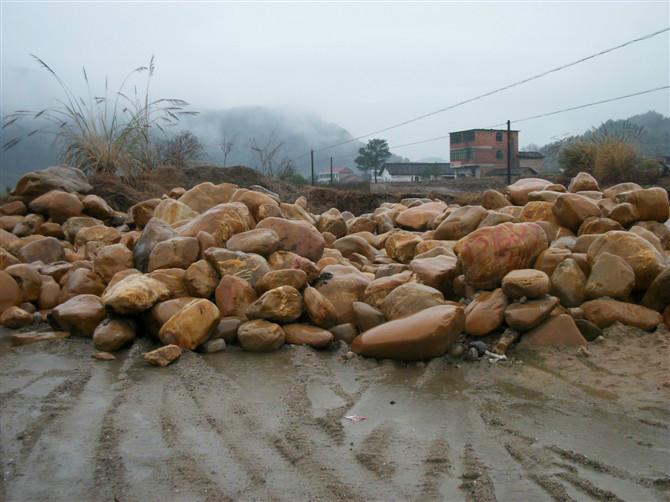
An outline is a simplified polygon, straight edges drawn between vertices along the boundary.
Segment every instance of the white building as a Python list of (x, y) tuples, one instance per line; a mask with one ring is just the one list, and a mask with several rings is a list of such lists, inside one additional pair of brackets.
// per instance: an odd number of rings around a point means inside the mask
[(408, 162), (406, 163), (385, 163), (377, 177), (377, 182), (414, 182), (435, 179), (450, 179), (454, 178), (454, 172), (449, 163), (430, 163)]

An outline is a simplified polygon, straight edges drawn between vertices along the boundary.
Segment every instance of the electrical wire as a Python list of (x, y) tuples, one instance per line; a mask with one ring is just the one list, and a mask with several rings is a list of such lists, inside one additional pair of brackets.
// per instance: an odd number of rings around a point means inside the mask
[[(510, 120), (511, 123), (517, 123), (555, 115), (606, 103), (612, 102), (633, 97), (651, 93), (666, 89), (670, 89), (670, 85), (658, 87), (621, 96), (615, 97), (570, 107), (562, 109), (526, 117)], [(389, 148), (395, 149), (436, 141), (449, 138), (450, 134), (440, 136), (431, 138), (393, 146)], [(505, 126), (506, 122), (492, 125), (483, 129), (491, 129), (496, 127)]]
[[(354, 137), (342, 142), (314, 149), (314, 152), (318, 152), (331, 149), (351, 143), (367, 137), (401, 127), (438, 114), (521, 85), (579, 64), (623, 48), (639, 42), (647, 40), (666, 32), (670, 31), (670, 26), (645, 35), (644, 35), (584, 57), (512, 83), (473, 97), (458, 102), (453, 104), (409, 119), (365, 134)], [(303, 154), (292, 159), (294, 161), (310, 155), (310, 151)]]

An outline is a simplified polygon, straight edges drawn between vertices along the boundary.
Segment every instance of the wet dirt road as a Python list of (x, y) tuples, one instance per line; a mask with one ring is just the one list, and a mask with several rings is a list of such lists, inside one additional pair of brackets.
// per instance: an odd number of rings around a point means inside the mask
[[(304, 347), (286, 347), (273, 354), (250, 354), (235, 350), (203, 356), (187, 352), (175, 364), (163, 369), (147, 367), (140, 356), (153, 345), (142, 339), (112, 362), (95, 361), (90, 340), (75, 339), (11, 349), (4, 332), (0, 332), (0, 499), (9, 501), (38, 500), (403, 500), (668, 500), (670, 494), (670, 373), (667, 329), (650, 335), (613, 328), (604, 343), (590, 345), (591, 358), (578, 357), (574, 350), (547, 350), (537, 354), (518, 354), (517, 361), (460, 363), (442, 358), (423, 365), (343, 358), (346, 348), (320, 353)], [(349, 414), (368, 417), (357, 424), (343, 418)]]

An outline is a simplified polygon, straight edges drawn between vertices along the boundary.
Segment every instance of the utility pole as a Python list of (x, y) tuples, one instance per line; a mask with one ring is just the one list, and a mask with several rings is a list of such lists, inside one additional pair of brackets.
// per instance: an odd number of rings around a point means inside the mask
[(333, 158), (331, 155), (330, 160), (330, 183), (332, 186), (333, 182)]
[(311, 184), (314, 185), (315, 185), (314, 169), (314, 151), (312, 150), (310, 150), (311, 164)]
[(511, 123), (509, 119), (507, 122), (507, 184), (510, 185), (511, 183), (511, 159), (512, 152), (511, 129)]

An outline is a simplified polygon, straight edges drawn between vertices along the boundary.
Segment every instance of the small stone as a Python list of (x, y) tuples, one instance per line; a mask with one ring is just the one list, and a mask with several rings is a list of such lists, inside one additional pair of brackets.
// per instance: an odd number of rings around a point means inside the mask
[(456, 343), (450, 348), (449, 353), (449, 355), (454, 358), (459, 358), (463, 356), (463, 355), (466, 351), (466, 347), (464, 344), (460, 343)]
[(226, 348), (226, 341), (222, 338), (217, 338), (217, 339), (206, 341), (201, 347), (202, 352), (207, 353), (214, 353), (224, 351)]
[(586, 347), (582, 346), (580, 346), (577, 351), (577, 353), (579, 356), (586, 357), (591, 357), (591, 354)]
[(473, 347), (477, 350), (480, 357), (483, 356), (488, 349), (488, 347), (484, 342), (477, 340), (479, 341), (474, 341), (469, 343), (469, 348), (473, 348)]
[(102, 352), (97, 352), (93, 354), (92, 353), (92, 357), (98, 360), (104, 361), (115, 360), (116, 356), (109, 352), (100, 351)]
[(357, 355), (354, 352), (350, 351), (349, 351), (345, 354), (345, 358), (348, 360), (349, 360), (355, 357)]
[(168, 365), (180, 357), (182, 353), (182, 349), (176, 345), (166, 345), (164, 346), (143, 354), (144, 360), (148, 363), (155, 366), (164, 367)]
[(11, 333), (10, 338), (11, 344), (14, 346), (21, 346), (39, 342), (61, 340), (70, 336), (70, 332), (60, 331), (50, 331), (48, 332), (39, 332), (17, 333)]

